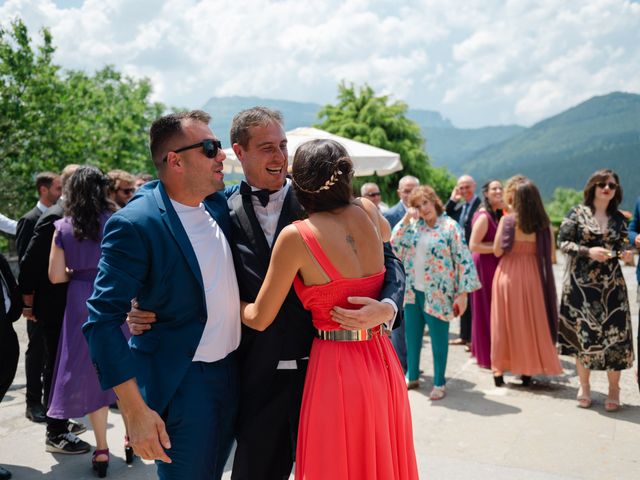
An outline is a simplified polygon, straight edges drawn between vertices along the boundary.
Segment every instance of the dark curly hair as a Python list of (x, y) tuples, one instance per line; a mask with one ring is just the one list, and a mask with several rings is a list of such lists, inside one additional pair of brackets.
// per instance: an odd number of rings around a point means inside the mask
[(115, 210), (113, 203), (108, 200), (107, 190), (110, 183), (108, 177), (98, 168), (91, 166), (80, 166), (67, 181), (65, 187), (65, 215), (71, 217), (74, 237), (80, 240), (88, 239), (96, 241), (100, 239), (100, 213)]
[(293, 187), (298, 200), (308, 213), (327, 211), (348, 205), (353, 197), (352, 179), (353, 173), (353, 165), (345, 148), (335, 140), (321, 139), (306, 142), (299, 146), (295, 153), (292, 168)]

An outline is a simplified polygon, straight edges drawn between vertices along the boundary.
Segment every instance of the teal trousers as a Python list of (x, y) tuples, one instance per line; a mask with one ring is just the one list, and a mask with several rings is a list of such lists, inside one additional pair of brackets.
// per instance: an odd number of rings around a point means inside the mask
[(434, 367), (434, 386), (445, 386), (445, 374), (448, 352), (449, 322), (441, 320), (424, 312), (424, 306), (425, 296), (423, 292), (415, 290), (416, 303), (405, 305), (405, 327), (407, 354), (407, 380), (412, 381), (419, 379), (419, 364), (425, 324), (429, 327)]

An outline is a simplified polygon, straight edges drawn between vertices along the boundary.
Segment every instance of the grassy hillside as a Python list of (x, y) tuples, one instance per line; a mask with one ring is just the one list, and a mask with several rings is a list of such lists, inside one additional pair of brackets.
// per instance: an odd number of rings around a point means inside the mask
[(492, 178), (505, 178), (516, 173), (523, 173), (537, 182), (544, 197), (549, 198), (556, 186), (562, 186), (581, 189), (590, 173), (601, 168), (613, 168), (622, 176), (622, 184), (626, 191), (624, 206), (630, 208), (632, 201), (640, 192), (640, 110), (640, 95), (616, 92), (608, 95), (595, 97), (560, 114), (543, 121), (498, 144), (492, 145), (479, 152), (463, 167), (480, 181)]
[(435, 166), (445, 166), (456, 175), (464, 173), (465, 166), (474, 156), (476, 152), (481, 151), (491, 145), (500, 143), (522, 132), (526, 127), (514, 125), (508, 126), (498, 126), (473, 129), (443, 128), (423, 128), (423, 135), (426, 139), (426, 149), (432, 161)]

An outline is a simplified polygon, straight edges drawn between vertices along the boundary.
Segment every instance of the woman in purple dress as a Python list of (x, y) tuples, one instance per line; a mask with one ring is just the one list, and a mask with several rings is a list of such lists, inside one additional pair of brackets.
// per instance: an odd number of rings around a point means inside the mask
[(481, 289), (472, 292), (472, 343), (471, 350), (476, 359), (479, 366), (491, 370), (491, 344), (490, 319), (493, 277), (500, 259), (493, 254), (493, 243), (497, 228), (498, 221), (502, 215), (503, 203), (503, 188), (501, 182), (497, 180), (488, 181), (482, 188), (483, 205), (475, 214), (472, 221), (472, 230), (469, 241), (469, 245), (482, 287)]
[(88, 315), (86, 301), (91, 294), (100, 256), (100, 245), (104, 224), (114, 210), (114, 206), (107, 198), (108, 180), (99, 169), (89, 166), (83, 166), (78, 168), (69, 180), (65, 189), (65, 217), (55, 222), (55, 229), (49, 263), (49, 277), (52, 283), (69, 282), (66, 306), (47, 416), (54, 418), (77, 418), (88, 414), (96, 440), (96, 449), (92, 458), (92, 465), (100, 477), (104, 477), (108, 466), (109, 456), (106, 436), (108, 407), (117, 400), (112, 390), (104, 391), (100, 387), (81, 328)]

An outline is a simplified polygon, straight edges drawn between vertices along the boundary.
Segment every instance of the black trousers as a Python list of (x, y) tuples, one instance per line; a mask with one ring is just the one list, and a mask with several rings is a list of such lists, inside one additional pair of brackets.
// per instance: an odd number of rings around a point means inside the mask
[(468, 343), (471, 342), (472, 320), (471, 295), (468, 295), (468, 304), (467, 308), (463, 314), (460, 318), (460, 338)]
[[(44, 370), (43, 374), (44, 402), (45, 407), (48, 407), (49, 397), (52, 387), (53, 377), (60, 335), (62, 326), (62, 322), (56, 320), (46, 319), (39, 322), (44, 345)], [(67, 419), (55, 419), (47, 416), (47, 435), (53, 437), (67, 432)]]
[(0, 326), (0, 401), (3, 399), (14, 379), (18, 363), (19, 355), (19, 344), (16, 332), (13, 327), (12, 323), (7, 322), (3, 319)]
[(294, 463), (300, 410), (308, 361), (298, 361), (298, 370), (277, 370), (268, 401), (256, 412), (249, 413), (238, 411), (239, 425), (236, 437), (237, 445), (234, 460), (232, 475), (232, 480), (285, 480), (289, 478)]
[[(46, 398), (43, 398), (43, 378), (45, 367), (45, 340), (41, 321), (35, 322), (27, 320), (27, 325), (28, 343), (25, 355), (26, 391), (26, 399), (27, 405), (31, 405), (46, 404)], [(48, 397), (46, 393), (44, 397)]]

